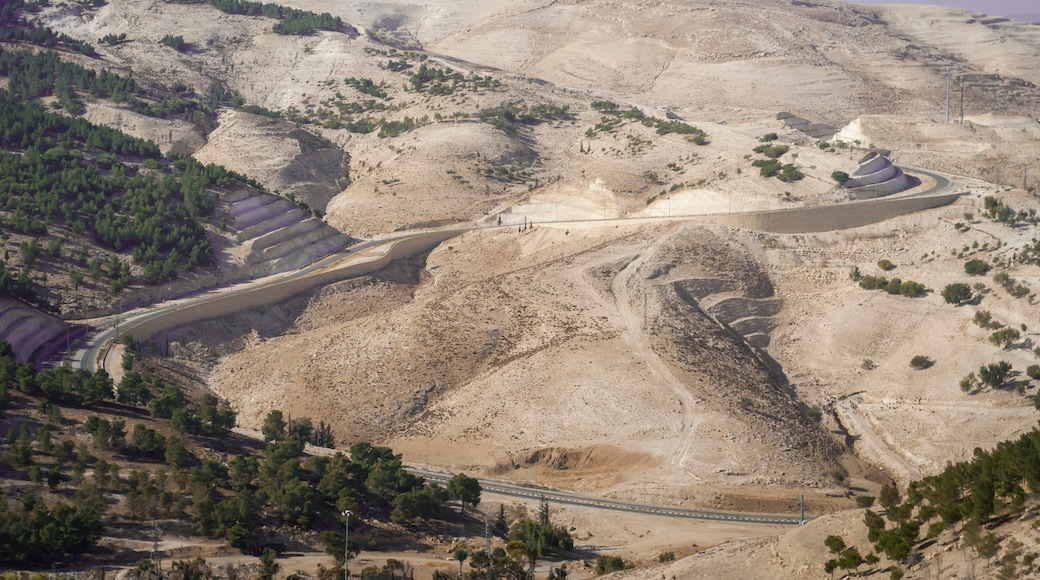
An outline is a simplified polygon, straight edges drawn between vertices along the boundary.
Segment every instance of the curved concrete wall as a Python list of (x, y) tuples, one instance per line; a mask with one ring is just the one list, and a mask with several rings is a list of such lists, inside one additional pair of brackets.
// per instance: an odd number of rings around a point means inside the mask
[(880, 171), (884, 168), (892, 165), (889, 159), (883, 156), (872, 153), (873, 157), (862, 161), (852, 175), (855, 177), (866, 175)]
[(858, 200), (873, 199), (879, 197), (883, 197), (904, 191), (914, 186), (909, 177), (904, 173), (900, 172), (896, 177), (888, 181), (873, 185), (864, 186), (848, 190), (849, 199)]
[(851, 178), (845, 184), (846, 187), (856, 187), (866, 185), (875, 185), (895, 178), (903, 172), (893, 165), (889, 164), (875, 172)]
[(0, 334), (0, 338), (9, 341), (18, 361), (23, 363), (28, 362), (33, 353), (42, 346), (65, 332), (66, 326), (63, 321), (27, 307), (21, 308), (17, 307), (13, 310), (21, 313), (9, 322)]
[(827, 206), (737, 214), (721, 214), (698, 216), (694, 221), (711, 222), (765, 232), (790, 234), (805, 233), (815, 233), (860, 227), (906, 214), (944, 206), (954, 202), (962, 194), (945, 194), (947, 195), (913, 197), (891, 200), (865, 201)]

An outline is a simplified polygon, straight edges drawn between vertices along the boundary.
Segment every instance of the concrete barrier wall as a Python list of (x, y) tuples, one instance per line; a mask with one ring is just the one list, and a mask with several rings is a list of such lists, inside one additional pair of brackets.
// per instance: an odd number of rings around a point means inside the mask
[(854, 188), (850, 188), (848, 192), (849, 196), (852, 200), (864, 200), (873, 199), (890, 195), (904, 191), (913, 186), (908, 177), (905, 173), (900, 173), (898, 177), (879, 184), (862, 186)]
[(272, 261), (275, 271), (289, 272), (298, 269), (312, 262), (342, 250), (350, 243), (351, 239), (344, 234), (337, 233), (320, 240), (307, 247), (305, 251), (295, 253)]
[[(446, 230), (426, 234), (395, 242), (383, 256), (374, 260), (349, 266), (332, 269), (324, 269), (275, 285), (249, 289), (244, 291), (214, 296), (211, 300), (196, 302), (179, 309), (167, 311), (145, 320), (129, 324), (113, 341), (128, 333), (139, 341), (147, 340), (156, 334), (170, 328), (281, 302), (315, 287), (348, 278), (370, 274), (388, 265), (392, 260), (411, 257), (431, 250), (445, 240), (452, 238), (467, 230)], [(109, 363), (107, 356), (104, 364)]]
[(307, 218), (309, 214), (300, 209), (294, 209), (288, 212), (280, 214), (272, 218), (250, 227), (241, 230), (235, 239), (240, 243), (247, 240), (261, 236)]
[(792, 234), (803, 233), (817, 233), (859, 227), (882, 221), (906, 214), (944, 206), (954, 202), (961, 194), (914, 197), (891, 200), (865, 201), (827, 206), (735, 214), (722, 214), (693, 217), (697, 221), (716, 223), (764, 232)]
[(322, 223), (323, 227), (313, 228), (308, 231), (301, 230), (296, 236), (264, 249), (262, 253), (265, 259), (275, 259), (284, 257), (294, 252), (298, 251), (338, 232), (330, 227), (326, 226)]
[(859, 176), (866, 175), (877, 172), (892, 164), (886, 157), (880, 155), (876, 155), (862, 164), (854, 171), (853, 176)]
[(320, 228), (325, 227), (325, 223), (320, 220), (313, 218), (309, 218), (305, 220), (296, 222), (258, 237), (253, 240), (251, 247), (252, 253), (258, 253), (268, 248), (273, 247)]
[(845, 184), (846, 187), (854, 187), (866, 185), (873, 185), (882, 183), (893, 179), (903, 172), (893, 165), (889, 165), (877, 171), (857, 177), (850, 178)]
[(269, 220), (282, 213), (288, 212), (295, 208), (293, 204), (286, 200), (279, 198), (275, 198), (275, 201), (250, 210), (235, 216), (235, 220), (236, 228), (242, 230)]

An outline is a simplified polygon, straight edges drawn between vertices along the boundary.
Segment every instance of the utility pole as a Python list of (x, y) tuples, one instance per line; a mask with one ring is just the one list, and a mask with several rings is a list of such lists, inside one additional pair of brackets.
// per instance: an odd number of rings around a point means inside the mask
[(800, 494), (800, 516), (799, 525), (803, 525), (805, 522), (805, 511), (804, 494)]
[(485, 532), (485, 554), (490, 557), (491, 553), (491, 535), (490, 526), (486, 515), (484, 516)]
[(153, 544), (152, 557), (153, 567), (157, 579), (161, 579), (161, 560), (159, 554), (159, 528), (157, 523), (153, 523)]
[(964, 82), (963, 75), (959, 75), (958, 79), (960, 87), (960, 122), (963, 126), (964, 120)]
[(948, 66), (947, 70), (946, 89), (946, 114), (945, 116), (947, 125), (950, 121), (950, 88), (951, 74), (951, 70)]
[(349, 519), (354, 513), (350, 510), (346, 510), (341, 513), (345, 518), (345, 537), (344, 560), (344, 580), (349, 580), (349, 570), (348, 566), (349, 556)]

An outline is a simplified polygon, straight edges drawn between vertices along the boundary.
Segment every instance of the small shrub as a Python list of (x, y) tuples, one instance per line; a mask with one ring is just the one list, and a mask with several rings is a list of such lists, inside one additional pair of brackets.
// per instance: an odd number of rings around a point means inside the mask
[(160, 44), (170, 47), (180, 52), (185, 50), (187, 48), (187, 44), (182, 36), (175, 36), (167, 34), (160, 40)]
[(912, 298), (917, 297), (924, 293), (926, 289), (924, 285), (916, 282), (907, 280), (901, 284), (899, 292), (903, 296)]
[(876, 498), (873, 496), (857, 496), (856, 499), (856, 503), (858, 507), (866, 509), (873, 507)]
[(972, 259), (965, 263), (964, 268), (965, 272), (970, 275), (977, 276), (985, 275), (990, 269), (990, 265), (979, 259)]
[(1006, 289), (1013, 298), (1021, 298), (1029, 294), (1029, 288), (1021, 284), (1016, 284)]
[(675, 560), (675, 556), (673, 552), (669, 551), (670, 552), (664, 552), (658, 555), (658, 562), (661, 563), (670, 562)]
[(595, 571), (597, 575), (601, 575), (625, 569), (625, 561), (619, 556), (598, 556), (596, 560)]
[(857, 282), (862, 278), (862, 276), (858, 266), (854, 266), (850, 269), (849, 276), (850, 280)]
[(777, 177), (781, 182), (789, 183), (790, 182), (798, 181), (804, 178), (804, 174), (792, 164), (787, 164), (782, 166), (780, 173)]
[(848, 173), (841, 171), (835, 171), (831, 173), (831, 178), (839, 184), (843, 184), (848, 181), (850, 177)]
[(774, 132), (770, 132), (760, 137), (759, 141), (763, 143), (767, 143), (778, 140), (778, 135)]
[(1010, 283), (1011, 279), (1009, 275), (1006, 271), (1001, 271), (993, 276), (993, 282), (998, 285), (1006, 287)]
[(942, 292), (945, 303), (958, 305), (971, 299), (973, 296), (971, 288), (967, 284), (961, 283), (953, 283), (946, 286)]
[(878, 367), (875, 362), (871, 359), (867, 358), (861, 362), (861, 368), (865, 370), (873, 370)]
[(911, 367), (918, 370), (923, 370), (931, 367), (935, 362), (925, 355), (916, 355), (911, 359), (910, 364)]
[(1016, 341), (1020, 339), (1020, 333), (1017, 329), (1006, 327), (993, 333), (989, 338), (991, 343), (1002, 348), (1009, 348)]
[(887, 259), (882, 259), (877, 262), (877, 266), (884, 271), (889, 271), (895, 268), (895, 264)]
[(992, 316), (990, 312), (986, 310), (980, 310), (975, 313), (973, 319), (974, 323), (978, 326), (982, 328), (989, 328), (992, 321)]
[(883, 277), (878, 277), (866, 275), (860, 279), (859, 284), (861, 288), (869, 290), (875, 290), (886, 289), (888, 285), (888, 280)]
[(899, 277), (891, 279), (886, 286), (885, 291), (889, 294), (899, 294), (903, 282)]
[(1040, 380), (1040, 365), (1033, 364), (1035, 365), (1029, 365), (1026, 370), (1027, 376), (1034, 380)]

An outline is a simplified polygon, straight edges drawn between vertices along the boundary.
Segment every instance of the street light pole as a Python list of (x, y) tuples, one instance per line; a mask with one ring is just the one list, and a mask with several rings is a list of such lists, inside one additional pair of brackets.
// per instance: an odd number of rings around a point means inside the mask
[(342, 515), (345, 516), (345, 538), (344, 561), (344, 580), (349, 580), (349, 571), (348, 567), (349, 553), (349, 517), (354, 514), (351, 510), (342, 511)]

